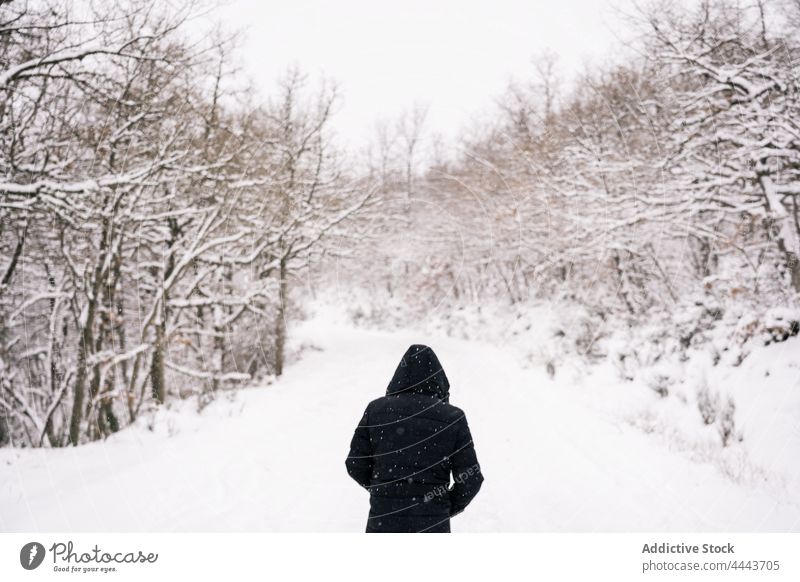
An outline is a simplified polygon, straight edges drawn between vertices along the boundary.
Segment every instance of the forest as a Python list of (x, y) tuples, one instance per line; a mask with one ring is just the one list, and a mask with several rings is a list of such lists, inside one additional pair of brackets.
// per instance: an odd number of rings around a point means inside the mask
[[(413, 104), (402, 118), (381, 124), (365, 150), (343, 148), (330, 127), (341, 95), (335, 83), (290, 67), (269, 96), (256, 93), (238, 67), (236, 35), (223, 32), (194, 39), (190, 25), (197, 5), (138, 1), (87, 4), (56, 0), (0, 1), (0, 446), (57, 448), (103, 440), (170, 402), (189, 400), (201, 411), (221, 395), (279, 379), (292, 356), (286, 342), (293, 325), (303, 319), (305, 302), (336, 285), (347, 286), (346, 306), (359, 326), (386, 327), (436, 316), (451, 335), (482, 333), (467, 313), (491, 314), (512, 324), (536, 305), (550, 305), (561, 325), (545, 347), (522, 355), (554, 376), (571, 362), (613, 361), (624, 381), (650, 366), (649, 387), (666, 399), (676, 379), (658, 363), (686, 360), (691, 350), (704, 350), (715, 365), (739, 366), (752, 343), (777, 344), (799, 334), (800, 317), (800, 0), (656, 2), (630, 15), (631, 38), (624, 62), (585, 71), (566, 84), (554, 53), (535, 56), (529, 77), (510, 81), (490, 120), (478, 119), (453, 143), (441, 143), (426, 133), (426, 107)], [(698, 422), (717, 425), (722, 447), (735, 442), (735, 402), (712, 387), (698, 386), (695, 395)]]

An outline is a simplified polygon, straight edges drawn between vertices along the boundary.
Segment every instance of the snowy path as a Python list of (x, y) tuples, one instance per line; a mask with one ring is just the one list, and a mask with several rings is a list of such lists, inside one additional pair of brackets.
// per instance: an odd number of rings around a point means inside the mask
[(494, 347), (449, 338), (366, 331), (313, 319), (293, 331), (293, 342), (316, 345), (322, 350), (307, 349), (276, 385), (238, 392), (234, 400), (221, 399), (198, 416), (187, 410), (166, 412), (155, 433), (136, 426), (104, 442), (62, 450), (0, 450), (0, 531), (212, 531), (235, 530), (284, 531), (363, 531), (368, 496), (345, 475), (344, 462), (352, 431), (367, 402), (381, 394), (400, 356), (411, 342), (432, 344), (452, 383), (452, 402), (466, 410), (486, 480), (473, 505), (453, 522), (453, 531), (690, 531), (695, 530), (800, 531), (800, 506), (765, 490), (736, 485), (709, 464), (698, 463), (620, 420), (616, 415), (595, 405), (602, 390), (624, 390), (618, 386), (572, 386), (551, 380), (537, 371), (521, 369), (511, 355)]

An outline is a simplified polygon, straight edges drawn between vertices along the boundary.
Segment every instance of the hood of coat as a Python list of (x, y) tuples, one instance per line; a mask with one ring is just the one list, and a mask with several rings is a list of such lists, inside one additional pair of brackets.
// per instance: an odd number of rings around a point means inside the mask
[(401, 359), (387, 388), (387, 395), (407, 392), (424, 393), (434, 395), (447, 402), (449, 398), (449, 381), (434, 351), (428, 346), (420, 344), (414, 344), (409, 347)]

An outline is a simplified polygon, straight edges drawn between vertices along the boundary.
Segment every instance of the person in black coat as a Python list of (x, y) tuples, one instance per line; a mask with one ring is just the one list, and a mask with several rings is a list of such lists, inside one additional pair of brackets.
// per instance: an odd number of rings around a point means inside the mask
[[(370, 493), (370, 509), (365, 532), (450, 532), (450, 518), (464, 510), (478, 492), (483, 480), (466, 417), (463, 411), (449, 403), (449, 381), (436, 355), (429, 346), (415, 344), (410, 346), (402, 358), (387, 389), (386, 395), (369, 403), (354, 433), (346, 463), (348, 474)], [(449, 487), (451, 472), (454, 483)]]

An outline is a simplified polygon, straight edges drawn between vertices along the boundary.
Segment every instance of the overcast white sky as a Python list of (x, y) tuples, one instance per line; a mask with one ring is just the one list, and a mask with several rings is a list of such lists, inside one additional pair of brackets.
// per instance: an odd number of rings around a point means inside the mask
[(567, 75), (581, 69), (587, 61), (596, 63), (608, 57), (617, 43), (614, 35), (625, 32), (613, 7), (628, 9), (632, 0), (404, 0), (398, 3), (379, 0), (234, 0), (217, 14), (229, 27), (245, 29), (246, 34), (243, 49), (244, 66), (266, 95), (273, 91), (277, 77), (293, 63), (315, 78), (324, 74), (338, 81), (343, 97), (335, 124), (338, 133), (353, 145), (360, 145), (372, 136), (376, 118), (393, 119), (416, 102), (429, 106), (427, 129), (452, 138), (470, 119), (491, 107), (494, 98), (503, 91), (511, 77), (523, 78), (532, 74), (531, 58), (545, 48), (558, 52), (561, 66)]

